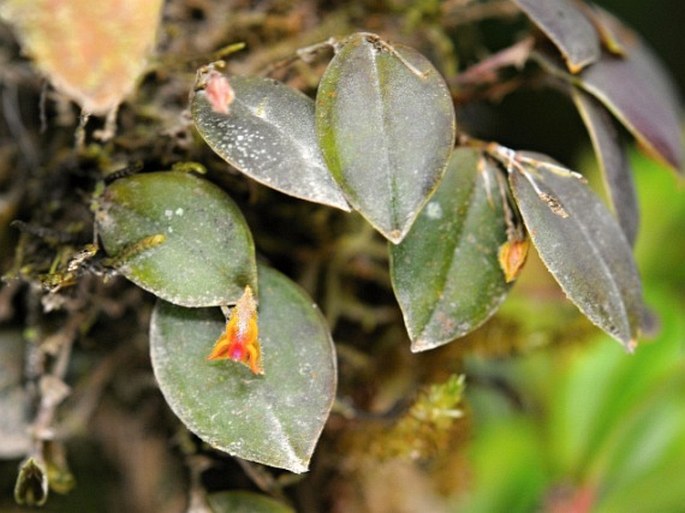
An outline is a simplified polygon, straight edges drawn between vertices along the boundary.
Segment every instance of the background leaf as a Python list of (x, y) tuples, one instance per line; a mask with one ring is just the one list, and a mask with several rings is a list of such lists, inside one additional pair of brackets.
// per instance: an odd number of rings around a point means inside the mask
[(54, 87), (75, 101), (88, 113), (104, 114), (116, 107), (133, 89), (146, 64), (146, 58), (154, 45), (161, 13), (162, 0), (127, 0), (125, 7), (120, 2), (93, 2), (89, 0), (6, 0), (0, 7), (0, 15), (13, 24), (21, 40), (24, 51), (33, 57), (37, 67), (47, 75)]
[(574, 87), (571, 94), (589, 132), (602, 175), (605, 188), (608, 194), (610, 206), (617, 216), (619, 222), (630, 244), (634, 245), (637, 234), (639, 222), (639, 210), (631, 167), (626, 148), (611, 116), (598, 101)]
[(641, 39), (605, 11), (598, 10), (604, 22), (613, 28), (615, 33), (621, 35), (620, 40), (625, 53), (623, 58), (605, 54), (598, 62), (584, 70), (580, 77), (580, 86), (597, 98), (628, 128), (642, 146), (648, 150), (651, 155), (659, 158), (677, 170), (682, 170), (683, 162), (683, 149), (680, 137), (680, 125), (679, 118), (681, 111), (679, 99), (674, 85), (658, 59)]
[(224, 329), (225, 321), (218, 309), (185, 309), (160, 301), (153, 314), (150, 331), (152, 365), (163, 394), (172, 409), (188, 428), (212, 446), (235, 456), (300, 473), (307, 470), (308, 463), (334, 400), (336, 384), (336, 368), (335, 353), (328, 328), (321, 314), (304, 292), (284, 276), (271, 269), (260, 267), (259, 324), (264, 370), (264, 376), (253, 375), (246, 367), (230, 360), (214, 364), (206, 360), (215, 340)]
[[(375, 36), (367, 34), (355, 34), (344, 41), (322, 77), (316, 101), (317, 130), (325, 160), (351, 205), (388, 239), (395, 243), (400, 242), (443, 175), (453, 144), (455, 129), (455, 116), (450, 93), (438, 71), (418, 52), (400, 45), (394, 47), (406, 63)], [(420, 72), (421, 77), (408, 67), (407, 62)]]
[(226, 114), (214, 111), (204, 90), (195, 91), (191, 107), (195, 126), (209, 146), (226, 161), (247, 175), (263, 184), (289, 195), (350, 211), (349, 207), (340, 189), (335, 182), (323, 160), (315, 132), (314, 101), (302, 93), (274, 80), (260, 77), (232, 76), (229, 81), (236, 95)]
[(630, 247), (618, 224), (596, 195), (575, 176), (562, 176), (548, 169), (541, 159), (537, 165), (524, 164), (525, 173), (513, 169), (509, 176), (514, 195), (530, 235), (543, 261), (569, 297), (592, 322), (630, 348), (636, 343), (643, 310), (640, 282)]
[(399, 244), (390, 246), (392, 283), (412, 342), (412, 351), (420, 351), (437, 347), (471, 331), (487, 320), (496, 310), (504, 298), (509, 288), (505, 281), (498, 259), (498, 249), (507, 239), (501, 194), (497, 177), (498, 169), (476, 150), (463, 148), (453, 151), (447, 171), (438, 189), (419, 216), (405, 239)]
[(561, 52), (571, 72), (576, 73), (586, 66), (596, 61), (600, 56), (600, 40), (596, 29), (574, 2), (567, 0), (513, 0), (535, 24), (545, 33)]
[(29, 435), (28, 403), (29, 399), (22, 383), (25, 344), (19, 331), (1, 330), (0, 335), (0, 413), (0, 458), (5, 459), (18, 458), (26, 455), (31, 447), (31, 439)]
[(232, 491), (228, 492), (215, 493), (208, 495), (208, 501), (214, 513), (294, 513), (294, 510), (271, 498), (255, 493), (243, 491)]
[[(159, 172), (142, 174), (120, 179), (107, 186), (102, 197), (96, 200), (96, 222), (105, 250), (113, 259), (118, 270), (137, 285), (170, 302), (191, 307), (210, 306), (234, 303), (242, 294), (245, 285), (249, 284), (256, 290), (256, 267), (253, 241), (248, 227), (240, 211), (227, 194), (210, 182), (183, 172)], [(142, 241), (157, 235), (163, 235), (164, 240), (147, 247)]]

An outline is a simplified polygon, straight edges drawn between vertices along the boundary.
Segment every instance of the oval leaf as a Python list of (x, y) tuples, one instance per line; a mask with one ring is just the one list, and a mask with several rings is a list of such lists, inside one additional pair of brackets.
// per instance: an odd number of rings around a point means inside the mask
[(586, 66), (598, 60), (600, 56), (600, 39), (596, 29), (574, 2), (569, 0), (513, 0), (518, 6), (550, 39), (557, 47), (564, 57), (570, 71), (576, 73)]
[(391, 47), (372, 34), (355, 34), (344, 41), (324, 73), (317, 93), (316, 120), (320, 144), (327, 164), (351, 205), (388, 239), (395, 243), (400, 242), (443, 175), (453, 145), (455, 130), (455, 116), (450, 94), (443, 79), (429, 61), (412, 49), (402, 46)]
[(96, 200), (96, 222), (105, 250), (112, 258), (113, 265), (125, 276), (142, 288), (166, 300), (179, 305), (193, 307), (232, 304), (241, 296), (246, 285), (256, 289), (256, 269), (254, 245), (250, 231), (240, 211), (228, 195), (216, 186), (193, 175), (180, 172), (157, 172), (137, 175), (120, 179), (107, 186), (102, 196)]
[(221, 492), (208, 495), (208, 501), (212, 509), (213, 513), (295, 513), (293, 509), (271, 498), (255, 493), (244, 491), (231, 491), (229, 492)]
[(635, 244), (639, 222), (639, 211), (636, 192), (630, 163), (626, 150), (614, 121), (608, 112), (596, 100), (580, 90), (573, 88), (572, 96), (587, 128), (597, 157), (611, 208), (616, 213), (619, 223), (631, 245)]
[(140, 74), (144, 71), (147, 56), (153, 47), (161, 14), (162, 0), (128, 0), (124, 6), (119, 2), (95, 2), (88, 0), (7, 0), (0, 5), (0, 14), (16, 27), (24, 51), (33, 57), (37, 67), (47, 75), (54, 87), (75, 101), (88, 113), (105, 114), (116, 107), (133, 89)]
[(580, 76), (580, 86), (601, 101), (631, 132), (642, 146), (653, 156), (665, 162), (677, 170), (682, 170), (683, 162), (683, 149), (680, 137), (681, 133), (679, 119), (681, 112), (680, 102), (674, 85), (658, 59), (636, 34), (625, 27), (609, 14), (604, 11), (599, 11), (605, 22), (615, 28), (615, 33), (621, 35), (620, 39), (624, 53), (624, 58), (606, 54), (598, 62), (584, 70)]
[(535, 165), (532, 158), (513, 171), (509, 177), (516, 201), (532, 239), (543, 261), (570, 299), (592, 322), (632, 350), (636, 343), (643, 310), (641, 286), (631, 249), (619, 225), (597, 196), (576, 175), (561, 174), (557, 165), (553, 170), (541, 159)]
[(392, 284), (402, 310), (414, 352), (431, 349), (464, 335), (481, 325), (494, 313), (506, 295), (508, 288), (498, 260), (498, 250), (507, 240), (501, 191), (496, 168), (477, 151), (472, 149), (456, 149), (451, 157), (447, 172), (437, 191), (420, 214), (406, 238), (399, 244), (390, 248)]
[(209, 444), (234, 456), (300, 473), (307, 470), (309, 460), (328, 416), (335, 395), (336, 381), (336, 363), (334, 349), (328, 328), (320, 312), (303, 291), (284, 276), (271, 269), (260, 267), (259, 325), (264, 375), (254, 375), (244, 366), (232, 361), (208, 362), (207, 357), (216, 339), (224, 329), (225, 321), (218, 309), (185, 309), (160, 301), (152, 316), (150, 337), (152, 364), (161, 390), (170, 407), (188, 428)]
[[(213, 150), (229, 163), (250, 177), (265, 185), (295, 197), (332, 206), (349, 212), (350, 208), (340, 189), (333, 179), (322, 157), (315, 131), (314, 101), (300, 92), (274, 80), (260, 77), (248, 77), (234, 76), (229, 81), (235, 95), (225, 114), (213, 104), (206, 89), (201, 88), (194, 94), (191, 107), (194, 123), (202, 137)], [(199, 87), (206, 87), (207, 76), (200, 74), (198, 80)]]

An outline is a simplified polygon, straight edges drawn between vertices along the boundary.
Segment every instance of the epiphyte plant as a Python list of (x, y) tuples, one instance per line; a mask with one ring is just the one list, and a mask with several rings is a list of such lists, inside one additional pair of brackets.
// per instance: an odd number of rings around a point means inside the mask
[[(225, 75), (220, 62), (199, 69), (190, 99), (193, 126), (211, 149), (234, 168), (263, 185), (347, 217), (358, 214), (386, 240), (389, 278), (413, 352), (431, 350), (471, 333), (494, 315), (514, 285), (532, 247), (566, 294), (586, 317), (632, 352), (647, 326), (640, 281), (632, 253), (639, 225), (636, 197), (621, 127), (631, 134), (647, 154), (679, 171), (683, 160), (678, 127), (679, 104), (666, 74), (641, 40), (604, 10), (568, 0), (514, 0), (536, 28), (535, 32), (447, 81), (430, 59), (413, 49), (365, 31), (329, 41), (309, 52), (328, 46), (334, 53), (314, 90), (305, 92), (265, 76)], [(154, 374), (168, 405), (188, 429), (211, 446), (239, 458), (304, 473), (337, 395), (337, 363), (330, 327), (307, 292), (260, 257), (260, 243), (239, 206), (222, 187), (196, 174), (177, 169), (111, 177), (91, 202), (99, 244), (109, 258), (99, 261), (158, 298), (150, 322), (150, 351)], [(581, 175), (543, 154), (514, 150), (494, 141), (472, 137), (456, 120), (454, 100), (462, 90), (487, 88), (511, 71), (536, 75), (572, 100), (588, 130), (599, 164), (607, 199), (606, 206)], [(96, 248), (70, 258), (70, 274), (47, 273), (43, 282), (53, 293), (75, 284)], [(33, 472), (37, 459), (29, 459), (25, 467)], [(90, 101), (82, 105), (100, 113)]]
[[(359, 33), (326, 43), (335, 50), (318, 86), (315, 101), (284, 83), (256, 76), (219, 76), (219, 63), (200, 68), (191, 101), (193, 121), (204, 141), (232, 166), (261, 183), (298, 198), (361, 214), (388, 242), (392, 286), (403, 315), (413, 352), (434, 348), (470, 333), (490, 318), (503, 301), (524, 264), (530, 242), (568, 297), (591, 321), (632, 351), (637, 343), (645, 316), (640, 281), (632, 253), (638, 223), (634, 189), (625, 152), (614, 124), (621, 122), (650, 154), (679, 170), (682, 160), (673, 113), (678, 106), (671, 94), (655, 95), (645, 81), (645, 70), (656, 72), (663, 91), (668, 91), (668, 80), (643, 44), (606, 12), (593, 8), (582, 9), (568, 2), (553, 2), (573, 19), (586, 20), (572, 30), (549, 19), (547, 5), (537, 2), (518, 2), (521, 8), (556, 47), (556, 53), (543, 37), (517, 45), (550, 81), (574, 100), (590, 132), (604, 178), (609, 204), (607, 208), (580, 175), (544, 155), (509, 149), (497, 143), (477, 140), (462, 132), (456, 140), (455, 113), (448, 85), (427, 59), (413, 49), (384, 41), (375, 34)], [(514, 64), (503, 51), (465, 73), (468, 81), (490, 80), (492, 73)], [(634, 106), (608, 84), (622, 77), (645, 89), (645, 99)], [(649, 108), (667, 120), (657, 127), (642, 114)], [(225, 91), (230, 83), (230, 99), (218, 101), (216, 91)]]

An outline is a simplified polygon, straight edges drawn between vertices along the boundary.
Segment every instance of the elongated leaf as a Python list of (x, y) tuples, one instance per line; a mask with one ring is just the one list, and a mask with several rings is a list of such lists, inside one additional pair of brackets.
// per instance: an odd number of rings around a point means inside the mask
[(24, 365), (24, 354), (25, 344), (19, 331), (8, 331), (2, 330), (0, 334), (0, 413), (0, 459), (8, 459), (21, 457), (28, 453), (31, 447), (31, 438), (29, 432), (29, 423), (28, 414), (29, 399), (22, 384), (22, 372)]
[(408, 332), (412, 341), (412, 351), (421, 351), (437, 347), (471, 331), (487, 320), (497, 309), (509, 289), (498, 261), (498, 249), (507, 239), (502, 200), (497, 177), (497, 169), (477, 151), (472, 149), (458, 149), (453, 152), (446, 175), (437, 191), (423, 210), (405, 239), (399, 244), (390, 248), (392, 283), (403, 313)]
[(102, 2), (87, 0), (7, 0), (0, 5), (0, 15), (13, 24), (16, 29), (25, 52), (33, 57), (37, 67), (46, 74), (54, 86), (79, 104), (87, 113), (104, 114), (116, 107), (133, 89), (146, 64), (146, 58), (153, 47), (161, 14), (162, 0), (128, 0), (124, 6), (121, 2)]
[(376, 36), (368, 34), (355, 34), (344, 41), (322, 77), (316, 101), (317, 130), (324, 157), (335, 179), (342, 188), (350, 204), (387, 238), (396, 244), (403, 239), (420, 210), (436, 187), (444, 172), (454, 140), (455, 116), (450, 94), (441, 76), (425, 58), (412, 49), (402, 46), (390, 47)]
[(254, 375), (244, 366), (230, 360), (217, 363), (207, 362), (207, 356), (224, 328), (225, 321), (218, 309), (185, 309), (160, 301), (153, 314), (150, 336), (152, 366), (163, 394), (172, 409), (189, 429), (212, 446), (235, 456), (300, 473), (305, 471), (334, 399), (336, 384), (336, 361), (330, 333), (321, 314), (302, 290), (281, 274), (260, 266), (259, 325), (264, 375)]
[(255, 493), (243, 491), (230, 491), (211, 494), (207, 497), (213, 513), (294, 513), (294, 510), (271, 498)]
[(516, 169), (509, 175), (511, 186), (528, 231), (543, 261), (568, 296), (592, 322), (631, 349), (636, 345), (643, 308), (640, 282), (629, 244), (617, 222), (600, 200), (581, 180), (571, 175), (563, 175), (551, 170), (543, 160), (539, 160), (537, 165), (524, 164), (525, 174)]
[(577, 107), (589, 132), (595, 152), (597, 156), (610, 203), (611, 208), (616, 214), (620, 224), (630, 244), (634, 245), (637, 234), (639, 222), (639, 211), (632, 170), (625, 146), (622, 141), (612, 118), (603, 106), (583, 92), (574, 88), (572, 94)]
[(207, 181), (186, 173), (178, 172), (158, 172), (138, 175), (117, 180), (106, 188), (102, 197), (96, 200), (96, 223), (105, 249), (120, 272), (133, 282), (161, 298), (179, 305), (195, 307), (232, 304), (242, 295), (245, 285), (250, 284), (256, 290), (256, 268), (254, 246), (250, 232), (240, 211), (227, 194)]
[(600, 56), (600, 44), (599, 35), (592, 24), (572, 0), (513, 0), (519, 7), (550, 39), (562, 53), (571, 72), (576, 73), (586, 66), (598, 60)]
[(637, 35), (625, 27), (606, 11), (598, 10), (599, 14), (607, 25), (612, 27), (624, 50), (624, 58), (606, 54), (598, 62), (584, 70), (580, 77), (580, 85), (597, 98), (631, 131), (641, 145), (653, 156), (661, 159), (677, 170), (683, 171), (683, 152), (679, 119), (681, 108), (679, 99), (671, 79), (659, 60)]
[(314, 101), (300, 92), (272, 79), (235, 76), (229, 79), (235, 96), (226, 113), (222, 113), (212, 106), (204, 89), (197, 91), (192, 100), (192, 114), (197, 129), (209, 146), (230, 164), (257, 181), (289, 195), (350, 211), (349, 206), (340, 189), (333, 179), (322, 157), (315, 131)]

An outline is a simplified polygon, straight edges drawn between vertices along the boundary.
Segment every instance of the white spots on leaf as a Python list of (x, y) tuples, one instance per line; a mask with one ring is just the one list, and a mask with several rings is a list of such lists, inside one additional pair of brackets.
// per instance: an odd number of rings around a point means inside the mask
[[(231, 80), (236, 91), (237, 97), (228, 116), (223, 116), (213, 112), (208, 104), (199, 104), (199, 108), (193, 107), (195, 123), (203, 137), (218, 154), (237, 169), (260, 182), (287, 194), (349, 210), (346, 200), (331, 176), (320, 153), (314, 127), (314, 107), (311, 99), (275, 81), (234, 76)], [(197, 102), (208, 102), (202, 95), (196, 95)]]
[(443, 217), (443, 213), (441, 205), (436, 201), (431, 201), (426, 207), (426, 215), (429, 219), (434, 220), (438, 220)]

